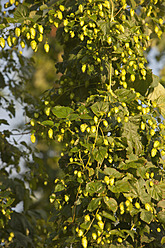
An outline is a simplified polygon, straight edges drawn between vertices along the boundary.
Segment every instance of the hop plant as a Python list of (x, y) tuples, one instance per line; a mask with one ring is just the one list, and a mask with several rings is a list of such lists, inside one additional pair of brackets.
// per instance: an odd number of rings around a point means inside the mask
[[(151, 231), (154, 225), (163, 227), (161, 221), (163, 210), (157, 208), (157, 204), (162, 200), (161, 181), (163, 177), (162, 163), (158, 160), (162, 157), (159, 148), (160, 144), (164, 144), (164, 140), (161, 135), (164, 130), (161, 121), (157, 124), (156, 136), (154, 138), (150, 132), (151, 128), (149, 120), (154, 117), (158, 110), (150, 106), (150, 111), (147, 115), (146, 120), (146, 113), (134, 115), (137, 108), (143, 104), (148, 105), (147, 99), (129, 89), (117, 89), (112, 97), (110, 92), (106, 91), (95, 96), (90, 96), (84, 105), (79, 105), (73, 109), (62, 106), (56, 106), (52, 108), (52, 113), (51, 118), (56, 124), (58, 120), (61, 125), (57, 128), (53, 128), (54, 135), (58, 134), (62, 131), (63, 139), (63, 145), (67, 142), (68, 146), (64, 145), (63, 153), (59, 163), (65, 173), (64, 182), (58, 181), (55, 184), (55, 188), (54, 192), (56, 201), (52, 201), (56, 210), (60, 211), (60, 215), (55, 218), (58, 224), (57, 231), (60, 239), (62, 238), (60, 230), (67, 226), (65, 233), (66, 237), (71, 234), (74, 238), (74, 233), (70, 234), (69, 227), (70, 223), (62, 220), (62, 213), (68, 210), (68, 217), (74, 224), (74, 230), (77, 230), (76, 246), (81, 245), (85, 247), (92, 245), (96, 246), (100, 244), (104, 245), (121, 243), (135, 247), (137, 246), (141, 236), (141, 232), (146, 224)], [(68, 127), (64, 125), (65, 121), (64, 116), (72, 116), (72, 120)], [(129, 113), (129, 120), (125, 122), (125, 108)], [(111, 229), (107, 236), (106, 223), (110, 223)], [(82, 107), (84, 112), (88, 113), (84, 120), (81, 111)], [(120, 116), (121, 122), (116, 120)], [(77, 125), (77, 118), (79, 118), (79, 125)], [(75, 205), (78, 200), (80, 205)], [(85, 215), (82, 220), (83, 210)], [(90, 127), (89, 133), (86, 127)], [(68, 209), (74, 209), (74, 213)], [(141, 129), (142, 124), (146, 127)], [(123, 228), (127, 224), (127, 229)], [(73, 197), (73, 191), (76, 197)], [(158, 141), (157, 137), (162, 140)]]
[[(41, 46), (48, 54), (51, 50), (47, 41), (50, 30), (54, 27), (58, 39), (64, 48), (63, 61), (56, 64), (56, 70), (62, 77), (55, 83), (60, 86), (47, 92), (39, 107), (35, 112), (34, 118), (30, 121), (32, 130), (31, 139), (32, 144), (36, 142), (36, 137), (45, 138), (50, 142), (59, 142), (62, 148), (59, 165), (63, 173), (63, 179), (55, 180), (50, 199), (52, 206), (53, 232), (49, 235), (50, 239), (46, 241), (52, 247), (101, 247), (143, 247), (147, 246), (162, 247), (165, 243), (164, 238), (165, 234), (163, 188), (164, 190), (164, 163), (163, 159), (165, 138), (164, 124), (160, 116), (163, 115), (161, 98), (154, 102), (152, 100), (156, 94), (149, 93), (158, 84), (158, 80), (147, 66), (147, 60), (144, 53), (150, 46), (152, 39), (160, 40), (164, 31), (164, 26), (162, 14), (163, 1), (151, 0), (146, 7), (145, 1), (98, 1), (94, 0), (80, 1), (60, 1), (55, 1), (51, 7), (44, 1), (40, 7), (27, 2), (21, 4), (23, 14), (20, 19), (16, 8), (13, 22), (18, 26), (14, 30), (7, 30), (0, 39), (0, 48), (5, 49), (6, 42), (15, 52), (21, 44), (22, 48), (30, 46), (37, 53), (39, 42), (45, 43)], [(16, 6), (15, 0), (5, 4), (6, 9), (12, 5)], [(11, 19), (6, 17), (4, 24), (6, 28)], [(13, 234), (9, 236), (11, 243), (14, 238)], [(2, 215), (7, 214), (3, 208)], [(47, 180), (43, 183), (46, 187)], [(36, 12), (30, 12), (34, 8)]]

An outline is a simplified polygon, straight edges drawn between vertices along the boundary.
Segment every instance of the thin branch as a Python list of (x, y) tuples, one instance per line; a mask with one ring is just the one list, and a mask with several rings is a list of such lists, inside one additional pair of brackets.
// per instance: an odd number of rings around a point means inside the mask
[(114, 7), (113, 2), (114, 1), (110, 0), (112, 5), (112, 9), (111, 18), (111, 22), (114, 21), (113, 12), (114, 14)]
[(114, 17), (115, 17), (120, 13), (123, 8), (123, 5), (117, 13), (116, 13)]

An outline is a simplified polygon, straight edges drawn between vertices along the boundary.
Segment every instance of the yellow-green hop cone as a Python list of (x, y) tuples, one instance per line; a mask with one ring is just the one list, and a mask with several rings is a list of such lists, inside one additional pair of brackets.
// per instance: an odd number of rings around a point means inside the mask
[(157, 153), (157, 149), (155, 148), (154, 147), (151, 151), (151, 157), (155, 157)]
[(34, 143), (35, 143), (36, 139), (35, 135), (33, 133), (31, 136), (31, 142)]
[(83, 237), (82, 240), (82, 244), (83, 248), (87, 248), (88, 242), (86, 237)]
[(15, 32), (15, 34), (18, 38), (20, 36), (21, 32), (20, 28), (16, 27)]
[(5, 40), (2, 36), (0, 39), (0, 45), (3, 49), (5, 46)]
[(53, 130), (51, 129), (48, 130), (48, 135), (50, 139), (53, 139)]
[(30, 44), (32, 49), (35, 50), (37, 48), (37, 44), (35, 40), (32, 40)]
[(45, 52), (48, 53), (50, 48), (48, 43), (45, 43), (44, 48)]

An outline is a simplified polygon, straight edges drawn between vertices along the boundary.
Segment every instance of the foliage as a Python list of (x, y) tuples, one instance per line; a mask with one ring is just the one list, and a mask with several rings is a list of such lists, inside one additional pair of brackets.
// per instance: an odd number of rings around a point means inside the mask
[[(59, 162), (60, 166), (65, 172), (65, 178), (55, 181), (55, 188), (54, 193), (50, 196), (50, 200), (54, 205), (56, 210), (53, 215), (53, 220), (58, 231), (52, 234), (53, 244), (60, 247), (64, 247), (70, 243), (75, 247), (80, 245), (82, 236), (87, 238), (89, 247), (99, 247), (100, 243), (105, 247), (112, 243), (115, 248), (121, 240), (123, 247), (139, 247), (150, 242), (156, 247), (161, 247), (161, 237), (158, 238), (156, 232), (160, 230), (163, 237), (164, 233), (164, 225), (161, 225), (161, 220), (157, 218), (157, 214), (163, 214), (157, 203), (162, 200), (162, 195), (164, 172), (164, 162), (161, 158), (161, 154), (164, 154), (164, 142), (165, 126), (161, 123), (161, 119), (156, 117), (161, 115), (157, 108), (148, 102), (145, 98), (133, 90), (122, 89), (118, 89), (114, 92), (115, 96), (106, 91), (99, 91), (97, 95), (93, 95), (88, 98), (85, 104), (78, 104), (75, 108), (56, 106), (52, 108), (51, 121), (47, 120), (43, 121), (45, 128), (41, 129), (41, 132), (46, 132), (48, 128), (48, 137), (52, 139), (57, 138), (59, 142), (64, 142), (64, 148)], [(59, 245), (60, 240), (62, 244)]]
[[(63, 61), (56, 63), (57, 72), (61, 73), (60, 79), (55, 84), (60, 86), (58, 90), (54, 87), (45, 93), (43, 100), (37, 102), (34, 116), (31, 120), (31, 140), (33, 144), (42, 138), (53, 143), (57, 141), (63, 145), (59, 166), (64, 172), (63, 178), (54, 180), (55, 186), (50, 197), (50, 202), (53, 206), (49, 238), (38, 243), (39, 238), (28, 240), (26, 246), (34, 247), (64, 247), (72, 245), (72, 247), (161, 247), (165, 244), (164, 199), (164, 159), (165, 127), (163, 119), (165, 115), (164, 102), (164, 89), (159, 80), (147, 66), (147, 60), (145, 55), (153, 43), (159, 42), (165, 29), (164, 23), (164, 2), (160, 0), (152, 0), (148, 2), (131, 0), (111, 1), (94, 0), (82, 1), (73, 0), (67, 1), (61, 0), (52, 2), (45, 1), (41, 4), (37, 1), (25, 1), (21, 3), (10, 0), (6, 7), (7, 11), (11, 4), (13, 17), (7, 15), (3, 17), (1, 27), (3, 35), (0, 39), (0, 45), (4, 50), (6, 41), (11, 51), (30, 46), (36, 53), (41, 42), (46, 53), (53, 52), (47, 38), (53, 26), (57, 27), (57, 37), (60, 43), (64, 48)], [(12, 200), (12, 196), (1, 196), (7, 200), (5, 207), (10, 209), (3, 214), (9, 219)], [(15, 244), (15, 239), (12, 232), (11, 245)], [(26, 247), (19, 243), (18, 247)], [(44, 177), (43, 170), (40, 177)], [(1, 205), (4, 210), (3, 199)]]

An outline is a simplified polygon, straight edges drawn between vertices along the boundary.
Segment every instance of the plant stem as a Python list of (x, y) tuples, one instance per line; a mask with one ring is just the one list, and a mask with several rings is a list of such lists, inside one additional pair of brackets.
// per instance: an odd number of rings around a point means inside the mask
[(109, 88), (111, 92), (112, 79), (112, 62), (110, 62), (109, 67)]
[(111, 22), (114, 21), (114, 16), (113, 15), (114, 9), (114, 5), (112, 0), (110, 0), (112, 5), (111, 20)]
[(112, 88), (112, 62), (110, 59), (109, 66), (109, 84), (107, 88), (109, 92), (112, 96), (116, 98), (116, 95), (113, 93)]
[(94, 217), (91, 222), (84, 235), (85, 236), (88, 232), (94, 221), (96, 217), (97, 212), (98, 214), (99, 209), (100, 208), (98, 208)]

